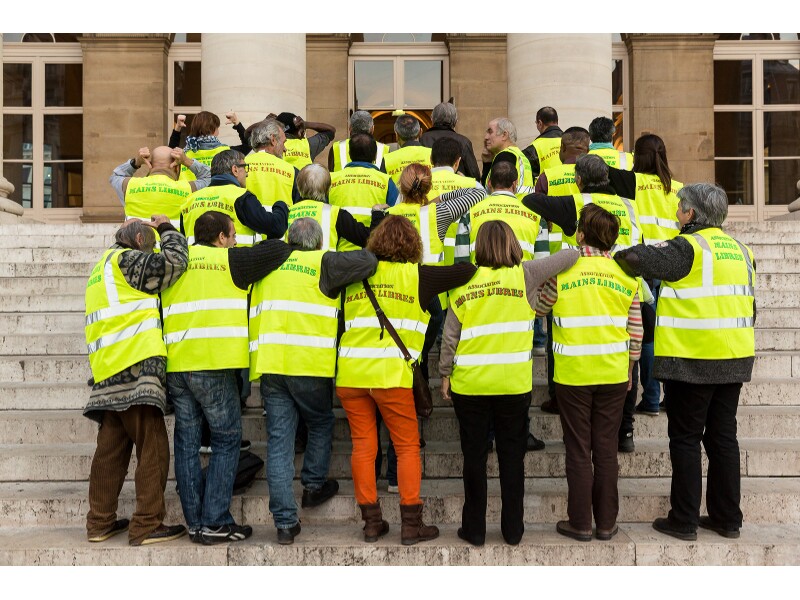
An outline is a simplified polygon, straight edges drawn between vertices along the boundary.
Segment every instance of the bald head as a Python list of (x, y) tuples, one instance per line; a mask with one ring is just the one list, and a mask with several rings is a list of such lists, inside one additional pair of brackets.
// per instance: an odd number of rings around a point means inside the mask
[(159, 146), (152, 150), (150, 159), (153, 170), (160, 169), (170, 169), (170, 166), (173, 161), (171, 154), (172, 149), (167, 146)]

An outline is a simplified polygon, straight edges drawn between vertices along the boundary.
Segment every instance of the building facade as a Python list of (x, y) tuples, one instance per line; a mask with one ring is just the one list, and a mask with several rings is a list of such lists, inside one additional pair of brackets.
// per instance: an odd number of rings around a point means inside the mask
[[(208, 110), (220, 115), (234, 109), (246, 126), (271, 113), (287, 111), (337, 126), (337, 139), (346, 138), (349, 113), (368, 109), (376, 120), (376, 138), (392, 143), (393, 111), (402, 110), (414, 114), (428, 127), (433, 106), (451, 97), (459, 112), (457, 130), (471, 139), (479, 161), (487, 122), (507, 115), (517, 126), (519, 146), (527, 146), (536, 135), (535, 113), (543, 105), (557, 108), (561, 127), (587, 126), (595, 116), (611, 116), (618, 125), (616, 145), (632, 151), (636, 137), (653, 132), (664, 138), (674, 178), (682, 182), (715, 181), (729, 192), (731, 220), (762, 220), (785, 213), (787, 205), (797, 198), (800, 175), (800, 42), (795, 34), (94, 34), (2, 34), (3, 84), (3, 144), (0, 159), (0, 216), (17, 215), (45, 222), (111, 222), (123, 219), (123, 209), (107, 181), (114, 167), (144, 147), (166, 144), (176, 115)], [(231, 128), (222, 124), (221, 140), (239, 143)], [(327, 165), (327, 150), (317, 160)]]

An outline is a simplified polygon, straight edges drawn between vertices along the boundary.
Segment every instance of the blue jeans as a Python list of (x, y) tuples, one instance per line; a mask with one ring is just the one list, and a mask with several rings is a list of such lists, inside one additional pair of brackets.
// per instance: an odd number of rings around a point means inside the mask
[[(643, 406), (654, 411), (658, 411), (661, 394), (661, 387), (659, 381), (653, 377), (654, 348), (653, 335), (653, 331), (645, 331), (644, 343), (643, 341), (640, 362), (640, 379), (643, 390), (642, 395), (642, 402)], [(660, 280), (653, 280), (652, 290), (655, 301), (653, 307), (653, 311), (656, 308), (660, 290)], [(643, 318), (643, 324), (649, 329), (651, 320)]]
[(332, 410), (333, 382), (331, 378), (266, 374), (261, 377), (260, 389), (267, 417), (268, 444), (267, 449), (266, 473), (269, 490), (269, 507), (278, 530), (292, 528), (298, 523), (297, 506), (293, 492), (295, 435), (300, 414), (308, 426), (308, 438), (301, 473), (301, 482), (306, 489), (313, 490), (319, 489), (326, 482), (330, 461), (334, 416)]
[[(179, 495), (185, 520), (190, 530), (231, 524), (235, 522), (229, 511), (238, 462), (241, 437), (241, 414), (234, 370), (223, 370), (167, 373), (167, 385), (175, 407), (174, 462)], [(205, 481), (202, 474), (198, 450), (200, 442), (203, 417), (211, 428), (211, 445), (212, 451)]]
[(545, 347), (547, 342), (547, 334), (543, 330), (542, 321), (544, 317), (539, 317), (534, 320), (534, 334), (533, 343), (534, 347)]

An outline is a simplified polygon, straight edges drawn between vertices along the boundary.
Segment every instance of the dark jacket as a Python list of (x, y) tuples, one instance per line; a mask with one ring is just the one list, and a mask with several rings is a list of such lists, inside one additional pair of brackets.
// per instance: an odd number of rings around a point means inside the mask
[(456, 132), (451, 128), (434, 126), (421, 135), (420, 140), (421, 145), (431, 148), (438, 139), (445, 138), (452, 138), (459, 142), (461, 149), (461, 160), (459, 169), (465, 176), (474, 178), (480, 181), (481, 175), (474, 153), (471, 141), (466, 137)]

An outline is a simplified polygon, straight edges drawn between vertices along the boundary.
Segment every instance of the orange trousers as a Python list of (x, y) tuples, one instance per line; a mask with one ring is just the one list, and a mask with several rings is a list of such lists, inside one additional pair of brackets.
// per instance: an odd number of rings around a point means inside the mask
[(351, 467), (356, 500), (360, 504), (371, 504), (377, 502), (378, 498), (375, 474), (375, 461), (378, 450), (376, 412), (376, 405), (388, 429), (397, 455), (398, 485), (401, 505), (420, 504), (421, 465), (418, 428), (412, 389), (408, 388), (370, 389), (366, 388), (337, 387), (336, 392), (348, 417), (353, 447), (351, 458)]

